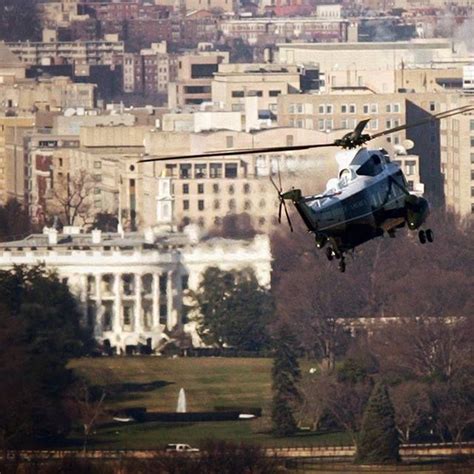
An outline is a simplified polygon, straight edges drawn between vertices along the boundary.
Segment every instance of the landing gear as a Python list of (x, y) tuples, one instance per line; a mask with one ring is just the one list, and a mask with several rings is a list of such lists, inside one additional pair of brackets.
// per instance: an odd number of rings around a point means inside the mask
[(333, 253), (333, 249), (331, 247), (327, 247), (329, 248), (326, 248), (326, 256), (329, 261), (332, 261), (334, 257)]
[(425, 244), (427, 242), (432, 243), (434, 240), (434, 234), (432, 230), (430, 229), (425, 230), (427, 231), (421, 230), (419, 231), (418, 236), (419, 240), (421, 244)]
[(434, 240), (434, 234), (432, 230), (431, 229), (427, 229), (425, 233), (426, 234), (426, 238), (431, 244)]

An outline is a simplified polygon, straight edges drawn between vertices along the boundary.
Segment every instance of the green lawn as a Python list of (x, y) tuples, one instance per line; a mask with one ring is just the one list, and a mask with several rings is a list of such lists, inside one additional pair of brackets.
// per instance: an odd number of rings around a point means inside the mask
[[(106, 408), (144, 406), (150, 411), (175, 411), (179, 389), (183, 387), (186, 393), (188, 411), (212, 411), (216, 406), (231, 407), (263, 407), (264, 417), (253, 420), (240, 421), (185, 423), (167, 423), (159, 422), (125, 425), (109, 428), (99, 428), (91, 440), (91, 445), (107, 448), (156, 448), (172, 442), (185, 442), (197, 445), (210, 438), (257, 443), (268, 446), (301, 446), (313, 444), (349, 443), (349, 439), (345, 434), (337, 433), (324, 435), (305, 432), (295, 437), (280, 439), (267, 434), (269, 423), (268, 417), (271, 398), (271, 359), (253, 358), (210, 358), (105, 357), (101, 358), (86, 358), (73, 361), (71, 365), (75, 372), (88, 378), (91, 383), (103, 386), (115, 395), (106, 399)], [(304, 375), (314, 363), (302, 361), (301, 366)]]

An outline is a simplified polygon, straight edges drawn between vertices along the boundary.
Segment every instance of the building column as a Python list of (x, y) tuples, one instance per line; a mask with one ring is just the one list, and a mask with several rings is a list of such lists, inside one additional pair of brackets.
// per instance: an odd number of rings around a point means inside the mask
[(168, 270), (167, 275), (167, 289), (166, 293), (167, 299), (167, 327), (169, 331), (174, 328), (177, 322), (177, 318), (176, 311), (173, 304), (174, 303), (173, 292), (173, 272)]
[(122, 310), (121, 297), (121, 275), (122, 274), (118, 273), (114, 275), (114, 291), (113, 289), (114, 297), (114, 313), (112, 325), (112, 330), (115, 337), (115, 341), (111, 341), (111, 344), (117, 346), (117, 349), (123, 349), (122, 340), (122, 332), (121, 314)]
[(95, 279), (95, 311), (94, 332), (94, 336), (97, 337), (102, 335), (102, 318), (103, 314), (102, 301), (102, 295), (101, 286), (102, 275), (101, 274), (97, 275), (94, 275)]
[(152, 308), (153, 319), (152, 322), (152, 327), (153, 331), (160, 329), (159, 314), (159, 290), (160, 292), (159, 285), (159, 274), (153, 272), (152, 295), (153, 299)]
[(135, 320), (133, 325), (133, 329), (136, 334), (137, 332), (138, 340), (142, 337), (143, 329), (142, 312), (141, 301), (141, 297), (142, 283), (140, 274), (134, 273), (135, 287), (135, 305), (134, 318)]

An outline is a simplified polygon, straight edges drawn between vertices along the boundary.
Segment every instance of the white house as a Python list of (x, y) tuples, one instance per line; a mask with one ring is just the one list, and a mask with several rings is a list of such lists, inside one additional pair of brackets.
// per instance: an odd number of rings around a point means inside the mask
[(182, 329), (191, 336), (194, 345), (200, 344), (194, 324), (187, 321), (186, 306), (188, 291), (198, 287), (201, 275), (209, 266), (216, 266), (224, 270), (252, 267), (261, 285), (270, 287), (271, 263), (270, 243), (267, 236), (259, 235), (250, 240), (235, 240), (218, 238), (200, 240), (190, 232), (169, 232), (157, 234), (150, 229), (143, 234), (133, 233), (106, 233), (96, 230), (86, 234), (75, 228), (66, 228), (60, 235), (55, 229), (45, 229), (44, 234), (33, 234), (23, 240), (0, 244), (0, 270), (10, 269), (15, 265), (34, 265), (43, 262), (48, 268), (55, 269), (79, 300), (83, 311), (85, 324), (90, 325), (98, 342), (119, 353), (135, 350), (140, 346), (146, 346), (151, 350), (157, 350), (167, 339), (170, 331)]

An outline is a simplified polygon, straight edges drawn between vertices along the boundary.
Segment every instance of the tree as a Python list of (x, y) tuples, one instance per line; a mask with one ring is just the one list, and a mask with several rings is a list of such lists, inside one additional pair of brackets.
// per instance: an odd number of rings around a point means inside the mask
[(0, 0), (0, 40), (9, 41), (23, 41), (28, 40), (39, 41), (41, 36), (41, 25), (36, 0)]
[(88, 440), (98, 422), (104, 417), (105, 413), (103, 408), (103, 404), (106, 397), (106, 392), (95, 387), (90, 386), (85, 379), (78, 378), (68, 390), (68, 413), (77, 421), (82, 425), (83, 431), (83, 451), (87, 451), (87, 446)]
[(20, 239), (31, 233), (33, 229), (27, 210), (15, 199), (9, 199), (5, 205), (0, 206), (0, 241), (3, 241)]
[(116, 232), (118, 224), (118, 218), (113, 214), (106, 212), (96, 213), (92, 227), (94, 229), (98, 229), (104, 232)]
[[(75, 300), (66, 284), (60, 281), (57, 275), (47, 271), (41, 266), (29, 268), (18, 266), (9, 271), (0, 271), (0, 300), (2, 304), (0, 315), (1, 332), (10, 336), (2, 344), (0, 356), (7, 362), (2, 368), (2, 387), (8, 387), (7, 393), (0, 397), (0, 413), (5, 413), (5, 418), (0, 417), (3, 446), (15, 445), (39, 436), (57, 436), (65, 433), (69, 425), (69, 418), (62, 403), (65, 391), (72, 381), (72, 375), (66, 364), (70, 359), (87, 353), (92, 346), (91, 334), (80, 325), (81, 316)], [(17, 421), (17, 427), (13, 422), (16, 418), (21, 419), (21, 423)], [(21, 406), (14, 405), (21, 400)]]
[(193, 293), (194, 308), (198, 314), (195, 318), (198, 324), (198, 333), (205, 343), (221, 347), (229, 346), (244, 350), (261, 350), (269, 344), (268, 327), (273, 311), (273, 303), (271, 295), (267, 289), (259, 285), (253, 270), (249, 269), (238, 271), (224, 271), (214, 267), (210, 267), (204, 272), (202, 280), (196, 292)]
[(431, 410), (431, 405), (427, 386), (422, 383), (414, 381), (405, 381), (392, 388), (391, 395), (395, 411), (395, 420), (398, 431), (403, 442), (409, 443), (411, 439), (412, 433), (422, 426), (429, 418)]
[(367, 405), (362, 423), (362, 426), (357, 445), (356, 461), (360, 463), (372, 464), (391, 463), (400, 461), (399, 450), (399, 439), (395, 424), (395, 416), (393, 407), (386, 386), (382, 383), (378, 383), (374, 388)]
[(297, 430), (297, 426), (293, 413), (293, 406), (300, 401), (300, 395), (297, 386), (301, 376), (297, 355), (298, 344), (297, 340), (288, 325), (283, 325), (278, 328), (274, 341), (275, 352), (272, 369), (272, 388), (273, 392), (272, 407), (272, 414), (273, 430), (276, 435), (281, 436), (286, 436), (294, 434)]
[(68, 173), (58, 177), (53, 187), (53, 197), (48, 204), (48, 215), (59, 215), (64, 225), (73, 226), (79, 223), (84, 224), (88, 222), (92, 219), (92, 205), (91, 196), (96, 185), (96, 179), (83, 169), (79, 169), (75, 174)]

